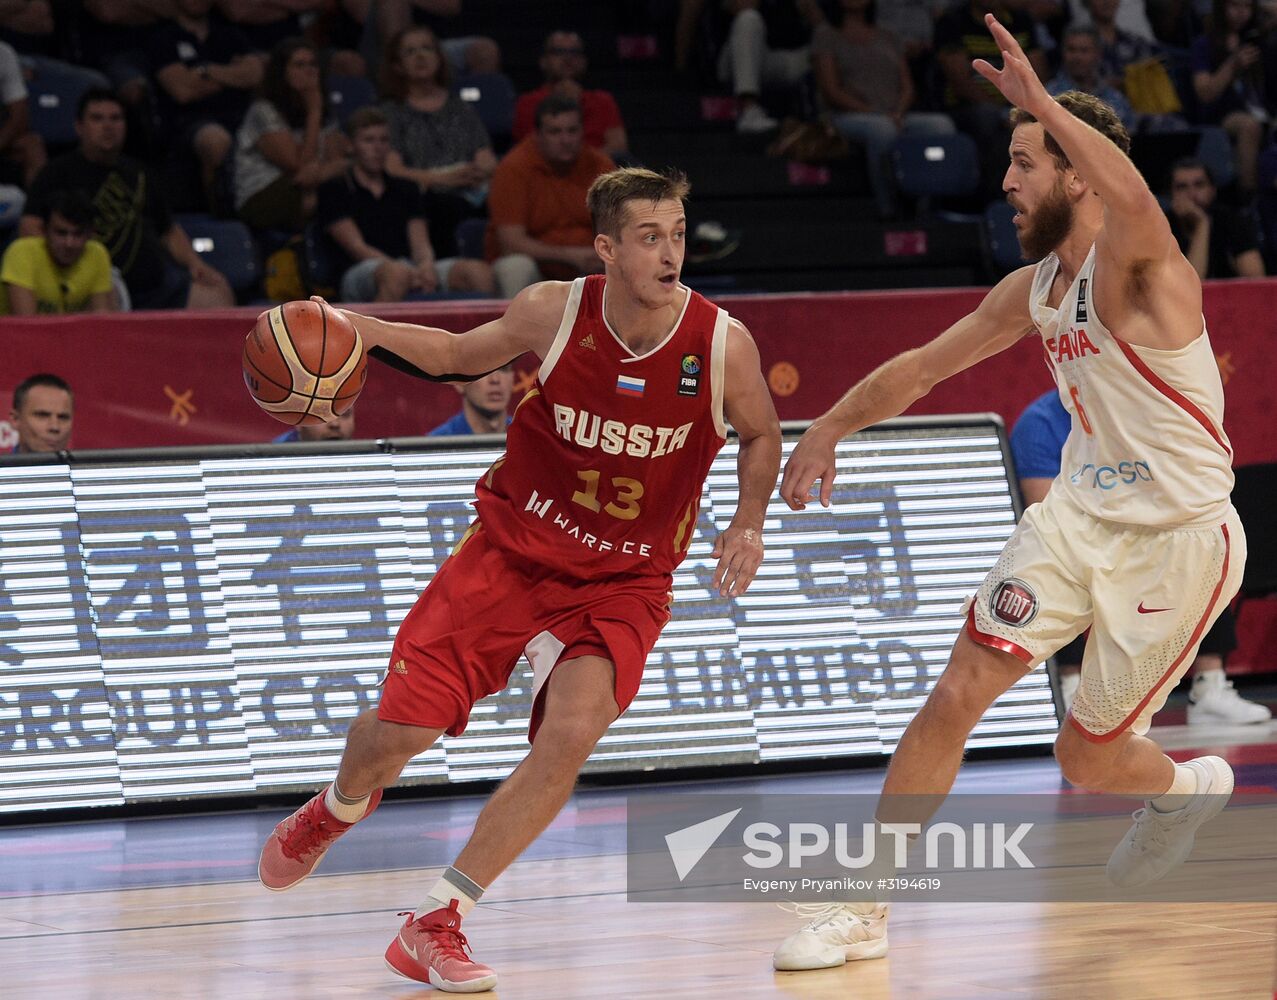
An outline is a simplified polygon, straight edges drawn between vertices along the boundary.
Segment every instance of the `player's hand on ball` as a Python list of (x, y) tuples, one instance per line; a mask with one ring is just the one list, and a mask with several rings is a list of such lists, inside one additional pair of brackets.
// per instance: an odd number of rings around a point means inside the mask
[(760, 530), (730, 525), (717, 537), (712, 554), (718, 561), (713, 577), (713, 585), (722, 597), (736, 597), (745, 593), (763, 560), (764, 550)]
[(819, 500), (823, 507), (830, 507), (836, 470), (835, 447), (839, 437), (814, 423), (802, 436), (785, 465), (780, 491), (782, 498), (792, 510), (804, 510), (808, 502), (814, 501), (817, 497), (811, 493), (812, 486), (820, 480)]

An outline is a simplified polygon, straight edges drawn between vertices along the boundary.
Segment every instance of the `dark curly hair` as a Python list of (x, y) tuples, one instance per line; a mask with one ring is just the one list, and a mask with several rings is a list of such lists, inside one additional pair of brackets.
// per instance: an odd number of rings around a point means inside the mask
[(307, 50), (314, 54), (320, 66), (320, 88), (323, 99), (321, 122), (327, 122), (331, 113), (329, 93), (326, 76), (318, 50), (307, 40), (297, 37), (282, 39), (270, 52), (259, 90), (259, 96), (273, 105), (293, 128), (303, 128), (306, 118), (306, 107), (300, 95), (287, 84), (287, 66), (293, 55), (300, 50)]
[[(1098, 97), (1078, 91), (1066, 91), (1054, 99), (1074, 116), (1089, 125), (1112, 141), (1123, 153), (1130, 156), (1130, 136), (1114, 109)], [(1049, 131), (1044, 131), (1044, 144), (1060, 169), (1072, 167), (1068, 157)], [(1012, 126), (1038, 121), (1033, 115), (1023, 109), (1017, 107), (1012, 109), (1011, 122)]]

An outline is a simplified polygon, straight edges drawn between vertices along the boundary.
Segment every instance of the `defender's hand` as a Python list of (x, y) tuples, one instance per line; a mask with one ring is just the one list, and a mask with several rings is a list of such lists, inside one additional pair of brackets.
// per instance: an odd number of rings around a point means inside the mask
[(1037, 116), (1052, 100), (1016, 39), (992, 14), (986, 14), (985, 21), (1002, 54), (1004, 65), (1000, 72), (984, 59), (973, 60), (973, 68), (996, 87), (1009, 102)]
[(817, 499), (810, 491), (816, 480), (820, 481), (819, 499), (823, 507), (830, 507), (836, 470), (835, 448), (838, 438), (818, 425), (812, 425), (803, 435), (791, 454), (785, 466), (780, 491), (782, 498), (792, 510), (804, 510), (808, 502)]

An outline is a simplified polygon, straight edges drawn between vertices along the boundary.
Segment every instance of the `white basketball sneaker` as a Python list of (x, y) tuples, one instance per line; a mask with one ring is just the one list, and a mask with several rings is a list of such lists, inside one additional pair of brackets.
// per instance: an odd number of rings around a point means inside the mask
[(1182, 807), (1170, 812), (1160, 812), (1148, 802), (1132, 815), (1136, 822), (1112, 853), (1106, 868), (1108, 878), (1116, 886), (1127, 888), (1145, 885), (1163, 877), (1187, 859), (1193, 848), (1196, 830), (1224, 809), (1234, 787), (1233, 771), (1220, 757), (1208, 756), (1191, 760), (1184, 765), (1197, 772), (1197, 788)]
[(1187, 711), (1187, 722), (1190, 726), (1217, 724), (1248, 725), (1268, 722), (1272, 717), (1272, 713), (1266, 706), (1245, 699), (1237, 692), (1222, 670), (1210, 670), (1197, 675), (1192, 682)]
[(785, 939), (775, 951), (773, 958), (774, 969), (784, 971), (798, 971), (838, 967), (849, 961), (882, 958), (888, 951), (887, 928), (888, 904), (866, 902), (850, 904), (799, 904), (786, 908), (800, 916), (809, 918), (808, 924)]

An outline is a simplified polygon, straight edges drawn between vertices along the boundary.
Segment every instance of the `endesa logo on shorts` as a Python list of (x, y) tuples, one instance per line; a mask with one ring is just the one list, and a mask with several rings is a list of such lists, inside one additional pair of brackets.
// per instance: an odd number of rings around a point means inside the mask
[(1036, 594), (1028, 584), (1016, 578), (1007, 578), (994, 589), (990, 602), (990, 613), (997, 620), (1011, 626), (1022, 627), (1030, 623), (1037, 614), (1039, 603)]
[(1070, 478), (1072, 483), (1079, 484), (1106, 491), (1121, 486), (1134, 484), (1138, 482), (1154, 482), (1155, 477), (1148, 463), (1140, 460), (1122, 460), (1113, 465), (1097, 465), (1088, 463), (1078, 468)]

